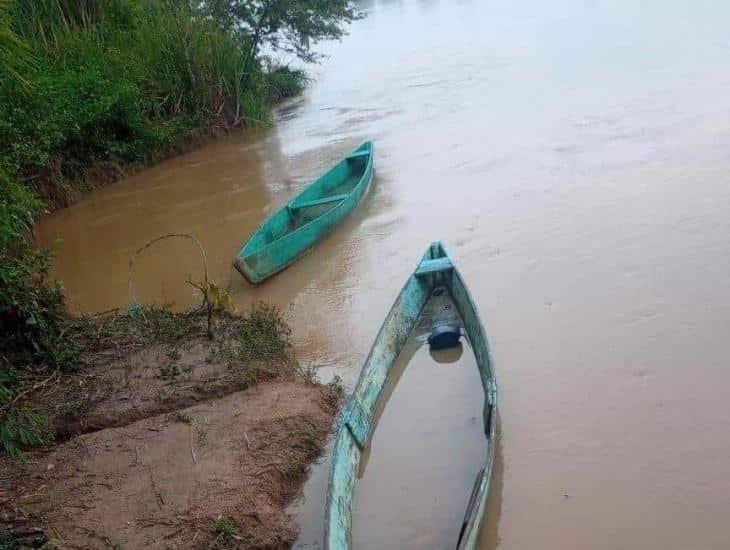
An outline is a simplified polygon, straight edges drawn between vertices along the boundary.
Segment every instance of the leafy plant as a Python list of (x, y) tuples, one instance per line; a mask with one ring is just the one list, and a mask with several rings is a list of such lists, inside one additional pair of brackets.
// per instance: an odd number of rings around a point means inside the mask
[(212, 533), (216, 534), (221, 535), (229, 537), (233, 536), (235, 533), (236, 526), (233, 520), (229, 517), (221, 516), (215, 521), (211, 524), (210, 529)]
[(173, 380), (179, 376), (181, 372), (179, 366), (173, 363), (166, 366), (160, 368), (160, 378), (167, 380)]
[(7, 454), (17, 455), (23, 447), (43, 444), (47, 439), (46, 419), (42, 414), (24, 408), (17, 401), (26, 394), (27, 388), (32, 388), (36, 377), (47, 371), (54, 372), (73, 369), (78, 363), (78, 350), (74, 344), (62, 338), (65, 327), (65, 316), (60, 286), (45, 284), (51, 257), (50, 253), (31, 249), (27, 244), (26, 237), (41, 203), (26, 190), (12, 180), (0, 168), (0, 450)]
[(10, 456), (17, 457), (21, 455), (22, 448), (41, 445), (49, 441), (49, 429), (47, 416), (30, 410), (9, 409), (0, 423), (0, 444), (4, 453)]

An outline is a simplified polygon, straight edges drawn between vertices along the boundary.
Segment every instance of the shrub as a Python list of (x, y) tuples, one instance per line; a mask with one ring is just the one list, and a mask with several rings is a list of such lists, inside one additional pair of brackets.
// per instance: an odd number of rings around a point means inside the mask
[(13, 181), (0, 168), (0, 449), (8, 454), (17, 454), (22, 447), (41, 444), (47, 440), (46, 418), (34, 411), (14, 407), (16, 397), (39, 375), (45, 376), (44, 371), (71, 369), (79, 362), (76, 348), (63, 340), (64, 314), (61, 291), (57, 285), (47, 286), (45, 280), (50, 264), (50, 253), (31, 249), (26, 242), (26, 236), (34, 215), (41, 205), (28, 191)]
[(269, 70), (266, 74), (266, 82), (268, 90), (268, 96), (270, 101), (275, 103), (284, 99), (295, 96), (301, 93), (304, 89), (306, 81), (306, 75), (302, 70), (292, 69), (287, 66), (278, 66)]

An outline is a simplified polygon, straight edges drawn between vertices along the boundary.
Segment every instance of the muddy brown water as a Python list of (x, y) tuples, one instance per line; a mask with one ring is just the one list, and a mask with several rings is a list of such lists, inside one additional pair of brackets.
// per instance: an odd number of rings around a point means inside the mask
[[(63, 238), (55, 270), (77, 311), (100, 311), (128, 303), (127, 263), (134, 250), (160, 233), (193, 232), (206, 247), (211, 278), (230, 286), (240, 307), (262, 298), (280, 305), (293, 325), (301, 358), (321, 367), (324, 378), (336, 373), (352, 384), (386, 311), (429, 240), (442, 239), (454, 257), (479, 306), (492, 345), (501, 392), (501, 437), (482, 548), (723, 549), (730, 547), (730, 417), (727, 413), (729, 375), (726, 340), (730, 325), (730, 72), (730, 9), (722, 2), (663, 1), (586, 3), (579, 0), (510, 2), (368, 1), (369, 17), (356, 23), (344, 42), (323, 46), (330, 58), (314, 70), (316, 80), (304, 96), (281, 110), (274, 128), (216, 142), (94, 193), (77, 205), (48, 217), (37, 229), (43, 243)], [(463, 457), (476, 457), (483, 440), (467, 437), (469, 419), (478, 414), (482, 390), (469, 379), (472, 362), (466, 349), (458, 364), (434, 365), (426, 354), (416, 352), (386, 408), (375, 441), (400, 443), (375, 447), (363, 478), (356, 535), (364, 547), (383, 547), (388, 525), (433, 519), (428, 539), (411, 538), (413, 547), (449, 547), (454, 525), (436, 524), (462, 512), (434, 513), (439, 499), (457, 506), (451, 491), (463, 490), (465, 503), (473, 478)], [(341, 228), (297, 264), (258, 288), (250, 288), (230, 267), (232, 256), (260, 221), (341, 155), (369, 136), (376, 142), (376, 176), (371, 194)], [(189, 306), (195, 300), (185, 277), (200, 277), (200, 262), (189, 243), (167, 241), (144, 253), (137, 262), (134, 292), (139, 299)], [(295, 512), (303, 526), (300, 547), (321, 547), (326, 462), (315, 468)], [(454, 466), (424, 480), (431, 459), (448, 447)]]

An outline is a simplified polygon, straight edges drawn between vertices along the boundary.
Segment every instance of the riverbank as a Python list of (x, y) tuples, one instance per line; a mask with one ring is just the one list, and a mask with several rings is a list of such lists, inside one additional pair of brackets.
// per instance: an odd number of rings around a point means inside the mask
[[(34, 223), (42, 212), (67, 206), (91, 190), (192, 147), (206, 139), (269, 122), (272, 104), (303, 91), (305, 74), (281, 64), (277, 52), (311, 62), (316, 56), (309, 47), (319, 40), (341, 37), (346, 24), (358, 17), (353, 2), (341, 0), (302, 11), (280, 3), (277, 8), (244, 2), (172, 2), (137, 0), (102, 0), (81, 3), (62, 0), (0, 0), (0, 453), (11, 454), (44, 441), (39, 425), (43, 417), (32, 409), (17, 409), (28, 387), (51, 373), (67, 373), (77, 367), (79, 355), (88, 351), (81, 345), (66, 345), (66, 330), (75, 323), (67, 314), (62, 288), (49, 277), (53, 253), (37, 249), (31, 237)], [(280, 42), (280, 33), (287, 34), (286, 45)]]
[(338, 384), (320, 385), (311, 372), (298, 366), (290, 350), (287, 327), (274, 309), (260, 305), (244, 316), (222, 315), (216, 322), (214, 340), (208, 340), (205, 316), (197, 314), (174, 314), (158, 309), (142, 309), (108, 317), (82, 320), (70, 329), (67, 336), (83, 347), (82, 366), (77, 372), (45, 378), (23, 404), (47, 418), (46, 428), (59, 444), (28, 451), (21, 460), (4, 458), (0, 485), (0, 541), (9, 545), (48, 539), (59, 548), (151, 547), (222, 548), (237, 544), (252, 548), (276, 548), (290, 545), (298, 531), (284, 510), (301, 488), (310, 464), (321, 454), (342, 395)]

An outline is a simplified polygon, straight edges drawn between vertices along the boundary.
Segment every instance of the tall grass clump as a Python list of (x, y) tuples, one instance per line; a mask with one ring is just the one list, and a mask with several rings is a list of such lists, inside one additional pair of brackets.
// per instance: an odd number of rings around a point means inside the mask
[(25, 44), (28, 58), (34, 61), (15, 71), (21, 78), (0, 78), (0, 147), (2, 167), (57, 206), (71, 202), (91, 173), (113, 179), (127, 164), (148, 164), (197, 136), (225, 132), (237, 127), (268, 122), (269, 98), (265, 78), (259, 62), (246, 63), (247, 47), (241, 36), (220, 28), (211, 18), (204, 16), (196, 2), (152, 0), (0, 0), (3, 5), (9, 39), (0, 42), (0, 56), (5, 50), (2, 44)]

